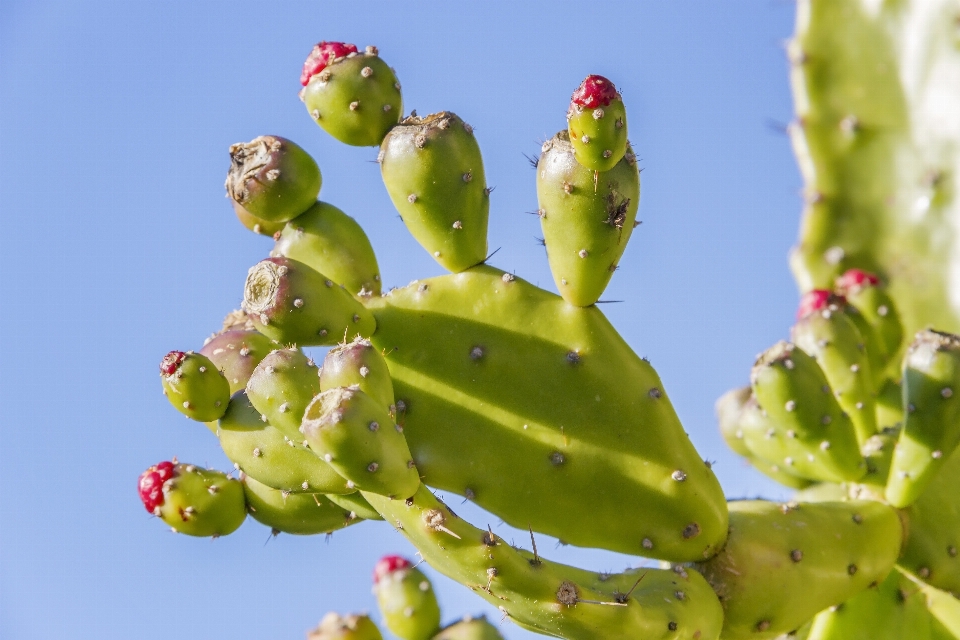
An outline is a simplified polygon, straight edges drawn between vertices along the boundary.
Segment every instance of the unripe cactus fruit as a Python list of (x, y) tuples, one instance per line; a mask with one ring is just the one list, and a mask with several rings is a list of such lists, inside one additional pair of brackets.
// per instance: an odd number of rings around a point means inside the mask
[(383, 520), (383, 518), (368, 502), (359, 491), (348, 494), (327, 494), (326, 497), (334, 504), (338, 505), (348, 513), (351, 518), (358, 518), (366, 520)]
[(363, 614), (342, 616), (332, 612), (325, 615), (318, 627), (307, 633), (307, 640), (383, 640), (380, 631), (368, 616)]
[(193, 352), (170, 351), (163, 359), (160, 365), (161, 381), (165, 396), (176, 409), (191, 419), (203, 422), (207, 422), (219, 419), (226, 410), (230, 395), (230, 385), (224, 375), (207, 356)]
[(360, 521), (355, 515), (335, 504), (322, 494), (314, 493), (295, 494), (269, 487), (245, 475), (242, 480), (248, 511), (253, 519), (271, 528), (274, 533), (284, 533), (300, 535), (312, 535), (333, 532)]
[(322, 178), (318, 165), (303, 149), (291, 141), (277, 136), (261, 136), (248, 143), (237, 143), (230, 147), (231, 167), (228, 173), (225, 185), (229, 197), (251, 215), (271, 223), (283, 222), (292, 219), (307, 210), (316, 200), (321, 188)]
[(236, 530), (246, 518), (246, 504), (242, 486), (237, 480), (217, 471), (202, 469), (192, 465), (178, 463), (174, 460), (162, 462), (147, 469), (139, 478), (138, 491), (145, 508), (171, 526), (176, 532), (202, 537), (226, 535)]
[(343, 288), (303, 263), (288, 258), (274, 257), (263, 260), (249, 270), (244, 290), (243, 308), (252, 318), (258, 330), (272, 339), (284, 344), (296, 344), (302, 346), (319, 346), (336, 344), (340, 340), (357, 335), (368, 336), (375, 330), (376, 324), (371, 314)]
[(483, 616), (476, 617), (466, 616), (464, 618), (443, 628), (432, 640), (504, 640), (498, 629)]
[(891, 361), (899, 352), (903, 338), (903, 327), (894, 302), (877, 275), (858, 269), (850, 269), (836, 279), (835, 290), (857, 309), (866, 321), (874, 328), (886, 362)]
[(413, 494), (420, 483), (418, 471), (414, 465), (405, 439), (385, 408), (357, 387), (339, 387), (320, 393), (309, 405), (304, 416), (301, 430), (312, 450), (348, 480), (348, 485), (364, 491), (405, 498)]
[(924, 330), (917, 333), (905, 356), (903, 364), (903, 405), (905, 409), (904, 424), (894, 455), (886, 495), (889, 502), (899, 508), (906, 507), (918, 498), (960, 442), (960, 336), (929, 330)]
[(354, 44), (320, 42), (313, 50), (304, 65), (300, 80), (303, 87), (300, 96), (313, 120), (337, 140), (353, 146), (378, 146), (389, 130), (399, 122), (403, 109), (400, 85), (392, 69), (379, 58), (376, 47), (368, 46), (363, 53), (358, 52)]
[(272, 222), (264, 220), (252, 214), (236, 201), (232, 201), (233, 209), (236, 216), (243, 226), (256, 233), (262, 235), (272, 237), (283, 229), (285, 222)]
[(229, 329), (215, 335), (206, 342), (199, 353), (209, 358), (223, 374), (229, 385), (231, 395), (237, 391), (244, 389), (253, 371), (263, 358), (276, 348), (276, 344), (258, 331), (251, 329)]
[(344, 287), (353, 295), (361, 297), (381, 294), (381, 279), (376, 257), (367, 235), (355, 220), (333, 205), (318, 201), (303, 213), (286, 224), (280, 232), (271, 255), (287, 257), (304, 263)]
[(593, 305), (602, 294), (618, 265), (635, 225), (640, 193), (640, 178), (635, 157), (630, 149), (612, 169), (596, 174), (576, 161), (567, 131), (561, 131), (543, 146), (537, 165), (537, 191), (540, 219), (551, 271), (560, 295), (568, 302), (577, 306)]
[(399, 556), (384, 556), (375, 566), (373, 580), (373, 591), (376, 597), (387, 628), (395, 635), (405, 640), (428, 640), (438, 631), (440, 624), (440, 610), (431, 583), (423, 573), (404, 558)]
[(422, 117), (411, 115), (396, 127), (383, 139), (379, 159), (383, 181), (394, 205), (410, 232), (437, 262), (450, 271), (460, 272), (483, 261), (487, 253), (487, 231), (490, 191), (487, 187), (481, 154), (471, 126), (451, 112), (441, 112)]
[(607, 171), (615, 167), (627, 151), (627, 125), (626, 114), (621, 96), (612, 82), (604, 77), (597, 75), (587, 76), (572, 96), (567, 114), (569, 138), (577, 161), (586, 168), (595, 171)]
[(320, 390), (317, 365), (297, 348), (274, 350), (265, 357), (253, 372), (246, 387), (246, 394), (255, 409), (286, 437), (294, 441), (303, 440), (299, 430), (305, 409)]
[(395, 412), (393, 386), (385, 359), (377, 348), (367, 339), (357, 338), (351, 342), (332, 348), (325, 357), (319, 378), (320, 390), (325, 391), (338, 387), (356, 386), (391, 412)]

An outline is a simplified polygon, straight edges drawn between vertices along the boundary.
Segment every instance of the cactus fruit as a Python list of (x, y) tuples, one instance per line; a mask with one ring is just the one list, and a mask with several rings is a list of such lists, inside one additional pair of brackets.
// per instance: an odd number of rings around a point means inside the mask
[(243, 226), (252, 231), (258, 234), (272, 237), (283, 229), (285, 222), (272, 222), (264, 220), (252, 214), (236, 201), (232, 201), (233, 208), (236, 216)]
[(383, 640), (381, 633), (371, 619), (366, 615), (353, 615), (341, 616), (332, 612), (325, 616), (317, 627), (307, 633), (307, 640)]
[(355, 296), (381, 295), (380, 273), (375, 255), (367, 235), (356, 221), (333, 205), (318, 201), (303, 213), (286, 224), (280, 232), (271, 255), (290, 258), (301, 262), (323, 274)]
[(353, 146), (378, 146), (389, 130), (396, 125), (402, 116), (402, 99), (400, 85), (393, 70), (379, 57), (376, 47), (368, 46), (363, 53), (359, 53), (355, 45), (335, 42), (321, 42), (314, 47), (304, 64), (300, 80), (303, 87), (300, 97), (314, 121), (337, 140)]
[(276, 348), (276, 344), (264, 335), (253, 329), (231, 328), (216, 334), (205, 342), (199, 353), (209, 358), (216, 368), (222, 372), (228, 383), (230, 395), (245, 388), (252, 373), (263, 358)]
[(893, 567), (900, 549), (901, 524), (895, 510), (879, 502), (865, 501), (778, 504), (759, 501), (730, 502), (730, 532), (725, 546), (719, 554), (697, 566), (716, 592), (725, 610), (723, 636), (725, 640), (744, 638), (770, 638), (797, 628), (815, 614), (829, 606), (839, 604), (872, 584), (885, 578)]
[(232, 533), (242, 524), (246, 516), (246, 505), (242, 486), (236, 479), (214, 470), (202, 469), (193, 465), (179, 463), (175, 460), (162, 462), (149, 468), (139, 477), (138, 486), (139, 495), (147, 511), (159, 517), (177, 532), (200, 537), (217, 537)]
[(906, 409), (903, 428), (894, 455), (886, 496), (890, 503), (897, 507), (904, 507), (914, 502), (960, 442), (960, 336), (925, 329), (917, 334), (904, 359), (903, 378), (903, 404)]
[(351, 519), (356, 518), (360, 518), (366, 520), (383, 520), (383, 518), (366, 500), (359, 491), (348, 494), (327, 494), (327, 498), (333, 503), (339, 506), (346, 511)]
[(329, 500), (325, 495), (314, 493), (291, 493), (272, 488), (245, 475), (241, 478), (248, 512), (253, 519), (271, 528), (274, 533), (284, 533), (300, 535), (312, 535), (330, 533), (360, 521), (355, 515)]
[(320, 391), (317, 365), (298, 349), (293, 348), (273, 350), (266, 356), (252, 373), (246, 387), (246, 395), (253, 407), (274, 427), (290, 440), (301, 441), (300, 425), (307, 406)]
[(893, 300), (877, 275), (858, 269), (850, 269), (836, 279), (835, 290), (854, 306), (875, 330), (876, 335), (880, 338), (878, 342), (886, 361), (892, 361), (899, 353), (903, 339), (903, 327), (897, 310)]
[(357, 387), (338, 387), (318, 394), (306, 409), (301, 430), (312, 451), (322, 458), (348, 481), (348, 486), (365, 491), (403, 498), (412, 495), (421, 482), (405, 440), (385, 408)]
[(460, 620), (443, 628), (432, 640), (505, 640), (497, 629), (484, 616), (476, 617), (466, 616)]
[(164, 393), (174, 407), (189, 418), (202, 422), (218, 420), (226, 410), (230, 395), (230, 385), (224, 375), (207, 356), (193, 352), (170, 351), (162, 360), (160, 366), (161, 381)]
[(399, 556), (384, 556), (375, 566), (373, 580), (373, 590), (386, 626), (393, 634), (404, 640), (430, 640), (440, 627), (440, 610), (431, 583), (423, 573), (404, 558)]
[(375, 322), (367, 310), (343, 288), (303, 263), (285, 257), (273, 257), (263, 260), (249, 270), (244, 290), (243, 309), (250, 315), (259, 331), (277, 342), (305, 346), (333, 345), (346, 336), (369, 336), (375, 329)]
[(271, 223), (285, 222), (301, 214), (315, 201), (321, 188), (322, 178), (316, 162), (300, 146), (280, 136), (259, 136), (248, 143), (237, 143), (230, 147), (231, 165), (225, 185), (229, 197), (251, 215)]
[(348, 343), (341, 344), (331, 349), (325, 357), (319, 378), (320, 390), (325, 391), (338, 387), (357, 385), (359, 389), (388, 409), (391, 413), (395, 413), (394, 391), (388, 368), (385, 359), (368, 339), (358, 338)]
[(593, 171), (600, 172), (608, 171), (615, 167), (627, 151), (627, 128), (626, 113), (621, 96), (612, 82), (603, 76), (591, 75), (586, 77), (572, 96), (567, 114), (569, 138), (575, 158), (583, 166)]
[(635, 156), (630, 148), (612, 168), (597, 174), (578, 163), (568, 132), (562, 131), (544, 144), (537, 165), (537, 192), (541, 225), (551, 271), (558, 290), (565, 300), (577, 306), (590, 306), (599, 299), (617, 267), (635, 225), (640, 193), (640, 179)]
[(383, 140), (378, 158), (384, 183), (393, 203), (411, 234), (441, 266), (453, 272), (460, 272), (483, 261), (487, 254), (487, 232), (490, 190), (487, 186), (481, 153), (471, 126), (451, 112), (440, 112), (423, 117), (411, 115), (389, 132)]

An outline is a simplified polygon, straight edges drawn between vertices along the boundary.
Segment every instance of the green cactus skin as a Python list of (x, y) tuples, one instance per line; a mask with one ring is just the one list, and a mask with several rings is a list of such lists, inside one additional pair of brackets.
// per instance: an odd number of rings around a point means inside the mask
[(709, 585), (696, 571), (688, 570), (682, 575), (666, 570), (642, 569), (626, 575), (596, 574), (548, 561), (534, 555), (521, 553), (492, 533), (478, 529), (458, 517), (424, 485), (408, 500), (393, 500), (377, 494), (364, 494), (373, 506), (409, 540), (416, 546), (424, 560), (440, 572), (469, 587), (521, 627), (551, 636), (573, 640), (624, 640), (638, 638), (653, 640), (717, 640), (722, 623), (722, 611)]
[(333, 137), (343, 143), (354, 146), (375, 146), (380, 144), (384, 137), (399, 121), (402, 116), (403, 109), (400, 85), (394, 72), (378, 55), (376, 47), (367, 47), (365, 53), (349, 55), (334, 62), (312, 77), (301, 92), (300, 97), (314, 121)]
[(865, 467), (850, 418), (842, 411), (831, 390), (826, 378), (814, 359), (793, 344), (781, 341), (762, 354), (751, 371), (751, 384), (757, 400), (769, 418), (775, 435), (787, 450), (797, 452), (782, 461), (796, 474), (809, 479), (835, 482), (856, 481), (865, 474)]
[(332, 612), (325, 615), (318, 627), (307, 633), (307, 640), (383, 640), (381, 633), (373, 621), (366, 614), (341, 616)]
[(199, 353), (209, 358), (216, 368), (222, 372), (229, 385), (229, 393), (232, 394), (245, 388), (248, 380), (256, 367), (265, 356), (275, 349), (277, 345), (264, 335), (255, 330), (237, 329), (230, 329), (217, 334), (206, 341)]
[[(594, 108), (579, 104), (575, 93), (567, 113), (569, 139), (578, 163), (591, 170), (603, 172), (611, 170), (617, 164), (627, 151), (627, 123), (626, 114), (621, 95), (614, 89), (615, 96), (607, 105), (598, 105)], [(584, 83), (596, 78), (608, 82), (600, 76), (589, 76)], [(584, 88), (582, 83), (578, 93)]]
[(719, 398), (715, 407), (721, 434), (727, 444), (734, 452), (743, 457), (757, 470), (783, 485), (795, 489), (804, 489), (810, 485), (812, 481), (791, 474), (780, 467), (782, 463), (770, 462), (754, 452), (754, 448), (774, 460), (782, 461), (788, 454), (780, 441), (767, 435), (771, 427), (769, 420), (764, 416), (752, 394), (752, 389), (748, 387), (731, 390)]
[(242, 485), (239, 481), (216, 470), (205, 469), (189, 464), (175, 464), (173, 476), (163, 484), (163, 503), (153, 512), (176, 532), (199, 537), (217, 537), (230, 534), (242, 524), (246, 517), (246, 504)]
[(476, 617), (466, 616), (460, 620), (447, 626), (434, 636), (432, 640), (504, 640), (498, 629), (483, 616)]
[(355, 220), (333, 205), (318, 201), (303, 213), (286, 224), (281, 231), (271, 255), (286, 257), (302, 262), (342, 286), (354, 296), (381, 295), (381, 277), (375, 254), (367, 235)]
[(853, 425), (857, 440), (861, 445), (871, 436), (877, 433), (874, 373), (867, 355), (863, 338), (853, 321), (841, 310), (828, 308), (808, 314), (797, 321), (791, 331), (791, 338), (794, 344), (817, 361), (836, 397), (841, 409), (848, 414)]
[(283, 229), (285, 222), (270, 222), (257, 217), (252, 214), (235, 201), (232, 201), (234, 211), (236, 216), (243, 226), (257, 234), (272, 237)]
[(330, 533), (360, 521), (357, 517), (320, 494), (310, 493), (294, 494), (275, 489), (259, 482), (248, 476), (243, 476), (242, 481), (248, 512), (253, 519), (271, 528), (274, 533), (285, 533), (299, 535), (313, 535)]
[(466, 496), (514, 526), (541, 531), (574, 544), (678, 561), (707, 558), (719, 548), (727, 532), (726, 504), (716, 477), (690, 443), (652, 365), (636, 356), (596, 307), (579, 308), (498, 269), (482, 266), (463, 273), (419, 281), (369, 303), (380, 327), (371, 342), (385, 352), (397, 399), (397, 414), (420, 472), (431, 486)]
[(795, 629), (824, 608), (840, 603), (885, 577), (893, 567), (900, 549), (902, 534), (901, 523), (896, 511), (887, 505), (873, 501), (828, 502), (815, 504), (778, 504), (760, 501), (730, 502), (730, 533), (724, 548), (717, 556), (697, 566), (716, 591), (725, 612), (723, 635), (725, 640), (770, 638)]
[(487, 253), (487, 233), (490, 191), (487, 187), (481, 152), (471, 126), (451, 112), (441, 112), (422, 117), (411, 115), (384, 137), (378, 159), (384, 183), (392, 201), (411, 234), (441, 266), (453, 272), (460, 272), (485, 260)]
[(330, 350), (325, 357), (319, 378), (321, 392), (338, 387), (357, 385), (359, 389), (388, 409), (391, 414), (395, 413), (394, 391), (386, 361), (377, 348), (368, 339), (358, 338), (348, 343), (339, 345)]
[(385, 625), (393, 634), (404, 640), (429, 640), (440, 629), (440, 609), (431, 583), (417, 567), (408, 566), (387, 572), (382, 575), (375, 573), (373, 590)]
[(226, 412), (219, 422), (218, 431), (221, 447), (237, 469), (260, 482), (275, 489), (297, 493), (347, 494), (354, 491), (332, 467), (302, 444), (301, 440), (288, 438), (262, 418), (247, 397), (245, 392), (240, 391), (232, 397)]
[(797, 123), (789, 129), (808, 193), (800, 237), (791, 265), (801, 289), (830, 286), (835, 276), (854, 266), (884, 275), (909, 335), (928, 324), (960, 333), (960, 236), (957, 232), (960, 209), (955, 177), (960, 167), (960, 141), (953, 123), (960, 108), (960, 93), (944, 89), (955, 86), (960, 69), (960, 49), (956, 45), (956, 0), (878, 3), (866, 0), (798, 1), (796, 36), (788, 47)]
[(929, 586), (921, 582), (916, 585), (926, 600), (927, 608), (932, 617), (931, 624), (931, 640), (955, 640), (960, 637), (960, 601), (953, 595)]
[(297, 348), (274, 350), (266, 356), (252, 373), (246, 388), (246, 395), (256, 411), (265, 416), (268, 422), (290, 440), (297, 442), (302, 440), (300, 425), (307, 406), (320, 391), (317, 365)]
[(368, 336), (376, 329), (375, 321), (362, 305), (343, 288), (303, 263), (285, 257), (273, 257), (263, 260), (249, 270), (244, 291), (243, 309), (251, 316), (257, 329), (266, 336), (283, 344), (296, 344), (302, 346), (324, 346), (336, 344), (339, 340), (356, 335)]
[(909, 579), (898, 571), (894, 570), (875, 588), (869, 588), (852, 597), (841, 605), (823, 611), (814, 618), (806, 640), (930, 640), (930, 630), (931, 616), (927, 610), (924, 596)]
[(202, 422), (209, 422), (219, 419), (226, 410), (230, 395), (230, 386), (224, 375), (207, 356), (192, 351), (186, 352), (172, 351), (165, 356), (160, 366), (161, 381), (164, 394), (173, 407), (189, 418)]
[(359, 518), (365, 520), (383, 520), (382, 516), (373, 508), (359, 492), (355, 492), (348, 494), (329, 494), (326, 496), (332, 503), (337, 505), (346, 511), (353, 517)]
[(916, 500), (960, 442), (960, 336), (928, 330), (918, 332), (904, 359), (902, 388), (903, 392), (903, 405), (906, 409), (903, 429), (895, 452), (886, 492), (887, 501), (899, 508), (907, 506)]
[(405, 497), (412, 495), (419, 485), (420, 478), (400, 429), (379, 402), (367, 395), (357, 387), (339, 387), (324, 392), (317, 396), (306, 409), (301, 430), (313, 452), (320, 456), (349, 481), (347, 485), (368, 492), (377, 492), (385, 495)]
[(252, 216), (271, 223), (283, 222), (295, 218), (309, 208), (315, 201), (321, 189), (322, 179), (318, 165), (303, 149), (291, 141), (277, 136), (261, 136), (248, 143), (237, 143), (230, 147), (231, 166), (225, 184), (228, 196)]
[(552, 275), (562, 297), (575, 306), (588, 306), (594, 304), (602, 294), (618, 265), (635, 225), (640, 193), (640, 178), (635, 156), (630, 148), (612, 170), (596, 174), (579, 163), (575, 157), (566, 131), (562, 131), (544, 144), (537, 165), (537, 190), (540, 220)]
[(907, 524), (905, 545), (897, 565), (933, 587), (960, 595), (960, 558), (957, 553), (960, 548), (960, 498), (957, 491), (960, 486), (960, 452), (954, 452), (916, 501), (905, 510)]
[[(895, 303), (884, 285), (873, 275), (856, 269), (852, 269), (837, 279), (835, 289), (853, 306), (859, 311), (861, 315), (875, 330), (884, 359), (887, 364), (893, 363), (898, 356), (903, 342), (903, 325)], [(899, 377), (898, 370), (894, 376)]]
[(902, 389), (899, 381), (888, 379), (878, 391), (876, 399), (877, 423), (879, 428), (896, 427), (901, 426), (904, 418), (904, 412), (902, 402)]

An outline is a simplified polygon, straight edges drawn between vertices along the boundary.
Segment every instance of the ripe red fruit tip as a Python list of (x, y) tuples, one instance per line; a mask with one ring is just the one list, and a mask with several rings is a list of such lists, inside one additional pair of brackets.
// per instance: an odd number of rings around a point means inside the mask
[(177, 370), (186, 357), (186, 353), (178, 351), (170, 351), (162, 360), (160, 366), (160, 370), (163, 375), (173, 375)]
[(880, 281), (877, 275), (858, 269), (854, 268), (847, 271), (837, 279), (835, 285), (837, 290), (842, 293), (868, 286), (874, 286), (879, 285)]
[(581, 84), (573, 94), (571, 100), (572, 103), (588, 109), (593, 109), (609, 105), (618, 95), (616, 88), (612, 82), (603, 76), (595, 75), (589, 75)]
[(797, 320), (801, 319), (817, 311), (824, 309), (829, 305), (843, 300), (842, 296), (835, 295), (831, 290), (821, 289), (816, 289), (808, 292), (802, 296), (797, 313)]
[(330, 42), (322, 41), (315, 46), (307, 58), (303, 66), (300, 81), (303, 86), (307, 85), (312, 77), (320, 72), (336, 59), (358, 51), (357, 47), (352, 44), (340, 42)]
[(380, 559), (375, 566), (373, 574), (373, 580), (375, 585), (384, 577), (396, 571), (410, 568), (412, 565), (408, 560), (400, 556), (394, 555), (388, 555)]
[(164, 498), (162, 488), (165, 481), (173, 477), (174, 473), (174, 466), (172, 462), (165, 461), (151, 467), (141, 474), (138, 481), (138, 492), (145, 508), (148, 512), (153, 513), (157, 507), (164, 504)]

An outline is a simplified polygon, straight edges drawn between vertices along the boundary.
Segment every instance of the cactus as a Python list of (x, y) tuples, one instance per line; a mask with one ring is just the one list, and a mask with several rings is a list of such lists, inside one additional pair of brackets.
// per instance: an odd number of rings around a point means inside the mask
[[(559, 297), (486, 263), (490, 191), (473, 129), (452, 112), (402, 118), (400, 86), (375, 49), (321, 41), (303, 67), (301, 97), (320, 126), (346, 144), (378, 147), (383, 184), (412, 235), (449, 273), (382, 293), (376, 257), (364, 232), (345, 212), (319, 201), (320, 170), (303, 148), (272, 135), (232, 147), (227, 189), (242, 223), (261, 234), (279, 228), (272, 253), (247, 273), (242, 314), (233, 314), (200, 354), (171, 351), (161, 366), (165, 394), (178, 411), (215, 425), (220, 444), (242, 479), (173, 462), (159, 463), (142, 474), (138, 487), (145, 508), (181, 532), (204, 536), (230, 534), (249, 514), (276, 533), (325, 534), (364, 520), (382, 520), (406, 538), (428, 565), (471, 590), (523, 629), (569, 639), (762, 640), (785, 634), (821, 640), (862, 637), (960, 638), (957, 471), (959, 338), (958, 275), (945, 266), (956, 257), (958, 231), (931, 245), (956, 210), (949, 163), (957, 157), (950, 144), (922, 143), (929, 126), (913, 117), (936, 115), (924, 97), (931, 81), (917, 77), (900, 40), (913, 29), (928, 29), (923, 52), (944, 40), (948, 0), (929, 0), (927, 13), (901, 2), (863, 10), (857, 0), (800, 1), (797, 37), (790, 46), (800, 119), (791, 131), (811, 197), (793, 263), (804, 295), (791, 343), (781, 341), (758, 357), (748, 386), (728, 393), (716, 404), (721, 430), (728, 444), (762, 472), (799, 492), (791, 503), (727, 500), (709, 464), (693, 447), (654, 368), (630, 349), (596, 305), (624, 252), (636, 219), (641, 185), (620, 96), (609, 80), (590, 75), (573, 96), (566, 129), (545, 144), (537, 165), (536, 188), (547, 253)], [(387, 628), (405, 640), (490, 640), (501, 636), (488, 622), (468, 619), (444, 627), (429, 579), (407, 561), (389, 556), (375, 571), (375, 589)], [(599, 573), (546, 560), (535, 547), (540, 532), (573, 544), (660, 559), (663, 567)], [(531, 552), (460, 518), (434, 490), (454, 492), (531, 535)], [(370, 617), (329, 614), (309, 639), (373, 640), (383, 637)], [(935, 76), (958, 66), (953, 52), (931, 59)], [(319, 372), (302, 347), (332, 346)], [(931, 322), (909, 349), (902, 337)], [(884, 82), (887, 101), (864, 97)], [(925, 206), (919, 223), (906, 210), (919, 201)], [(908, 235), (900, 247), (891, 241), (894, 232)], [(867, 51), (880, 64), (859, 64)]]

